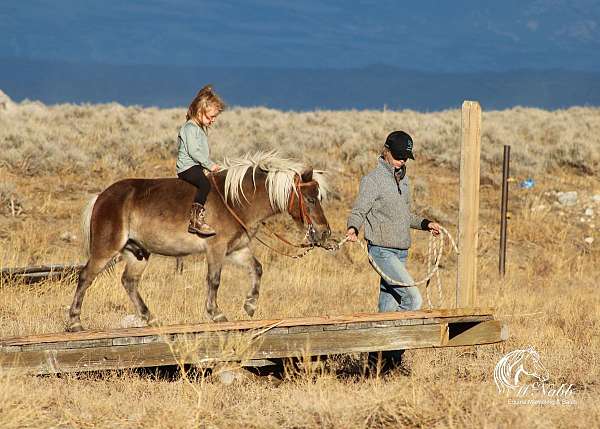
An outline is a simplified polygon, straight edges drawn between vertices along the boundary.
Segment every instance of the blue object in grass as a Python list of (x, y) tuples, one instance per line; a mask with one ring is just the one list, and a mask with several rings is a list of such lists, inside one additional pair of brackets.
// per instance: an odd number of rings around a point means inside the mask
[(520, 188), (523, 189), (530, 189), (534, 187), (535, 186), (535, 182), (534, 179), (530, 178), (527, 178), (520, 183)]

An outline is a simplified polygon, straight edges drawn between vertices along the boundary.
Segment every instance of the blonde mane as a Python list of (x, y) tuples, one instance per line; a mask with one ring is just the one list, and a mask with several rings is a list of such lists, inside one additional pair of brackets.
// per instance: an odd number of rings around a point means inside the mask
[[(296, 161), (279, 157), (278, 153), (274, 151), (268, 152), (258, 152), (254, 154), (248, 154), (242, 158), (232, 159), (225, 158), (224, 167), (227, 171), (224, 188), (225, 198), (234, 204), (242, 204), (241, 197), (249, 201), (242, 188), (243, 181), (249, 169), (252, 169), (252, 180), (256, 189), (255, 177), (257, 169), (267, 173), (265, 185), (267, 189), (271, 206), (276, 211), (286, 211), (291, 192), (296, 192), (294, 185), (294, 178), (296, 174), (300, 175), (305, 170), (305, 166)], [(319, 199), (325, 199), (328, 187), (323, 171), (313, 170), (313, 178), (319, 185)]]

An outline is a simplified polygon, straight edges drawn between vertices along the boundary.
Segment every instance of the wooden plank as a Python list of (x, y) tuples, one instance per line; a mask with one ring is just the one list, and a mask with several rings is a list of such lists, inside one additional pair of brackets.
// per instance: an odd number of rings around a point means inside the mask
[(40, 374), (117, 369), (178, 364), (213, 364), (220, 361), (245, 361), (390, 350), (482, 344), (497, 342), (507, 338), (507, 333), (501, 321), (488, 321), (480, 323), (472, 322), (461, 323), (465, 329), (458, 329), (452, 324), (424, 324), (350, 330), (327, 330), (292, 333), (266, 333), (254, 339), (249, 333), (237, 332), (207, 332), (188, 336), (186, 341), (141, 343), (118, 346), (20, 351), (10, 353), (0, 349), (0, 361), (3, 371)]
[(462, 108), (462, 132), (460, 165), (458, 245), (459, 250), (457, 272), (456, 307), (469, 307), (475, 305), (476, 299), (477, 269), (478, 227), (479, 205), (480, 165), (481, 121), (481, 109), (479, 103), (475, 101), (464, 101)]
[(326, 331), (329, 330), (343, 330), (347, 329), (348, 324), (334, 324), (330, 325), (324, 325), (323, 329)]
[(225, 339), (225, 333), (217, 334), (205, 333), (197, 335), (193, 340), (169, 343), (143, 343), (118, 346), (90, 348), (38, 350), (15, 353), (0, 353), (0, 360), (3, 370), (41, 374), (50, 373), (129, 368), (151, 366), (171, 365), (179, 363), (192, 363), (204, 361), (268, 359), (367, 351), (439, 346), (442, 339), (441, 327), (437, 325), (414, 325), (382, 329), (378, 328), (356, 330), (326, 331), (307, 332), (291, 334), (266, 334), (248, 345), (250, 339), (248, 335), (230, 335)]
[(0, 340), (0, 347), (38, 343), (47, 343), (67, 341), (93, 340), (98, 339), (149, 336), (235, 330), (251, 330), (288, 328), (296, 326), (344, 324), (362, 322), (397, 321), (404, 321), (409, 324), (423, 324), (426, 319), (450, 317), (458, 318), (463, 317), (486, 316), (493, 314), (493, 308), (461, 308), (457, 309), (450, 309), (415, 311), (378, 313), (360, 313), (349, 315), (296, 318), (266, 320), (240, 321), (217, 323), (184, 324), (159, 327), (131, 328), (118, 329), (105, 331), (87, 331), (76, 333), (57, 333), (11, 338)]
[(402, 319), (398, 320), (393, 320), (394, 326), (416, 325), (423, 324), (425, 320), (431, 320), (429, 319)]
[(290, 327), (288, 332), (291, 334), (295, 333), (312, 332), (323, 331), (323, 326), (321, 325), (304, 325), (300, 326), (296, 326)]
[(351, 323), (347, 324), (347, 329), (363, 329), (373, 327), (373, 323), (377, 323), (376, 322), (370, 321), (362, 321), (364, 322), (359, 322)]
[(51, 273), (49, 272), (58, 273), (68, 271), (70, 272), (75, 271), (79, 271), (85, 266), (80, 264), (71, 265), (53, 264), (48, 264), (50, 265), (36, 266), (19, 267), (11, 268), (2, 268), (0, 271), (0, 276), (8, 276), (28, 274), (39, 273)]
[(0, 351), (3, 352), (10, 352), (10, 353), (14, 352), (18, 352), (22, 351), (24, 346), (6, 346), (8, 347), (4, 347), (0, 348)]
[(113, 345), (113, 339), (96, 339), (94, 340), (86, 340), (72, 341), (49, 343), (36, 343), (23, 345), (22, 348), (24, 351), (37, 350), (44, 350), (61, 348), (62, 349), (80, 348), (99, 347), (109, 346)]
[(50, 279), (63, 279), (69, 276), (77, 275), (84, 265), (47, 265), (45, 266), (22, 267), (16, 268), (5, 268), (0, 271), (0, 279), (8, 281), (23, 282), (27, 284), (35, 283)]
[(443, 346), (465, 346), (477, 344), (485, 344), (508, 340), (508, 326), (505, 322), (497, 320), (490, 320), (483, 322), (465, 322), (454, 324), (448, 324), (444, 329), (444, 334)]
[(261, 339), (260, 344), (256, 353), (264, 358), (289, 357), (300, 357), (305, 354), (312, 355), (323, 355), (388, 350), (393, 350), (440, 346), (442, 337), (441, 325), (412, 325), (408, 326), (381, 328), (369, 328), (354, 330), (327, 331), (302, 333), (280, 337), (266, 335)]
[(477, 316), (471, 316), (449, 317), (441, 318), (425, 319), (429, 322), (430, 321), (433, 323), (454, 323), (463, 322), (461, 323), (468, 322), (481, 322), (494, 319), (494, 315), (479, 315)]

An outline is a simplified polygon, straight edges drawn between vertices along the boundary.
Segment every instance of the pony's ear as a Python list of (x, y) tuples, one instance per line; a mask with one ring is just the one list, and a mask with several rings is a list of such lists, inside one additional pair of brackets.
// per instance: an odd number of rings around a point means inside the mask
[(308, 168), (301, 173), (301, 176), (302, 182), (311, 182), (313, 177), (313, 168), (311, 167), (309, 168)]

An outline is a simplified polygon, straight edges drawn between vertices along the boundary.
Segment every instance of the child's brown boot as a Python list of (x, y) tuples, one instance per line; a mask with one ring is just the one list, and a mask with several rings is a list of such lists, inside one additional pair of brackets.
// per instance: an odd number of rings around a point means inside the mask
[(197, 234), (201, 236), (206, 237), (214, 236), (217, 232), (205, 222), (205, 209), (203, 205), (198, 203), (193, 203), (192, 208), (190, 214), (190, 222), (188, 228), (188, 232)]

